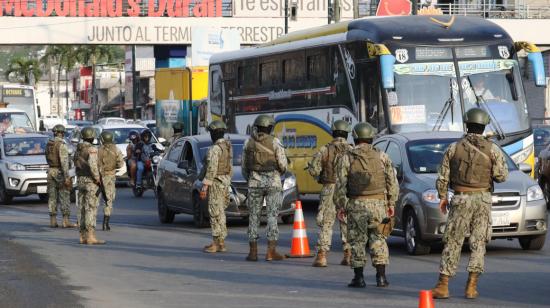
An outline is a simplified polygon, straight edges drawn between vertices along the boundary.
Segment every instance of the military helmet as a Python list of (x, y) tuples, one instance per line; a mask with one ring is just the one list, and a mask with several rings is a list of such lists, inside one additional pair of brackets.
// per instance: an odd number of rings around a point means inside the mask
[(113, 143), (114, 136), (112, 132), (108, 131), (103, 131), (100, 136), (100, 139), (102, 144), (106, 144)]
[(464, 118), (464, 122), (467, 123), (483, 125), (488, 125), (490, 122), (490, 118), (488, 113), (484, 110), (480, 108), (472, 108), (465, 113)]
[(211, 131), (218, 130), (220, 129), (225, 131), (227, 130), (227, 126), (226, 125), (223, 121), (219, 120), (214, 120), (208, 125), (207, 130), (211, 132)]
[(55, 134), (62, 133), (64, 134), (66, 130), (64, 126), (60, 124), (55, 125), (52, 129), (53, 133)]
[(356, 124), (353, 130), (353, 139), (373, 139), (377, 132), (377, 129), (375, 128), (370, 124), (366, 122), (361, 122), (357, 124)]
[(90, 127), (86, 127), (81, 130), (81, 135), (82, 139), (86, 140), (93, 139), (96, 137), (96, 132), (94, 128)]
[(176, 130), (182, 131), (184, 128), (184, 124), (181, 122), (175, 122), (172, 126), (173, 129)]
[(259, 115), (255, 120), (253, 126), (260, 127), (266, 127), (275, 126), (275, 121), (273, 117), (268, 115)]
[(333, 131), (342, 131), (348, 133), (351, 131), (351, 127), (349, 123), (347, 121), (343, 120), (338, 120), (334, 122), (333, 123), (331, 129)]

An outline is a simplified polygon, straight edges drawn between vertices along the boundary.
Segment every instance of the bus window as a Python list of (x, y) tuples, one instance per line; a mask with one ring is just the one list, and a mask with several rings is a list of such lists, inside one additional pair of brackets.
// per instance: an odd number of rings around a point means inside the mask
[(218, 115), (222, 115), (222, 79), (221, 74), (219, 70), (215, 70), (211, 72), (211, 79), (212, 83), (210, 97), (211, 113)]
[(256, 71), (255, 66), (251, 65), (247, 65), (245, 66), (239, 66), (238, 71), (238, 87), (239, 89), (248, 88), (254, 88), (256, 77)]
[(282, 61), (282, 82), (285, 83), (289, 82), (289, 83), (298, 81), (302, 79), (303, 77), (303, 70), (302, 72), (303, 65), (300, 65), (298, 59), (292, 58), (290, 59), (286, 59)]
[(326, 56), (323, 54), (317, 54), (315, 55), (311, 55), (307, 57), (307, 79), (311, 81), (316, 81), (325, 80), (328, 69), (328, 64)]
[(259, 77), (260, 82), (260, 86), (271, 86), (277, 84), (278, 74), (277, 65), (278, 67), (277, 62), (273, 61), (272, 62), (268, 62), (260, 64), (260, 79)]

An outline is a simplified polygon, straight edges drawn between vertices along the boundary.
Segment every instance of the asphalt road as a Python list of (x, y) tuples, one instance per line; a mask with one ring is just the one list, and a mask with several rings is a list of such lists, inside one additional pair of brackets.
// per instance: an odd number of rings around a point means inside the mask
[[(388, 271), (389, 289), (375, 288), (374, 271), (371, 267), (366, 269), (367, 288), (358, 290), (345, 287), (352, 277), (351, 269), (337, 264), (341, 258), (338, 234), (334, 234), (335, 244), (329, 256), (329, 268), (311, 268), (312, 259), (289, 259), (279, 262), (246, 262), (244, 259), (248, 251), (245, 223), (241, 220), (229, 220), (228, 252), (223, 254), (205, 254), (201, 250), (210, 240), (209, 229), (195, 229), (190, 216), (178, 214), (174, 223), (169, 225), (160, 224), (156, 212), (156, 201), (151, 192), (146, 192), (142, 199), (131, 197), (131, 190), (122, 188), (118, 192), (111, 232), (97, 231), (98, 237), (108, 241), (107, 245), (90, 247), (78, 244), (78, 232), (73, 229), (50, 229), (46, 206), (35, 198), (17, 199), (9, 206), (0, 206), (0, 307), (284, 307), (417, 307), (419, 289), (430, 289), (436, 283), (440, 249), (427, 256), (408, 256), (405, 252), (402, 238), (389, 238), (391, 261)], [(498, 240), (490, 243), (486, 260), (486, 274), (481, 277), (479, 289), (481, 297), (473, 301), (462, 298), (466, 277), (467, 249), (463, 252), (460, 274), (451, 281), (451, 299), (436, 302), (436, 307), (547, 307), (550, 303), (550, 242), (542, 251), (528, 252), (521, 250), (517, 241)], [(306, 220), (310, 244), (313, 249), (317, 229), (314, 220), (316, 201), (305, 202)], [(284, 224), (281, 228), (280, 251), (289, 251), (292, 227)], [(263, 238), (259, 245), (260, 259), (264, 256), (266, 244)]]

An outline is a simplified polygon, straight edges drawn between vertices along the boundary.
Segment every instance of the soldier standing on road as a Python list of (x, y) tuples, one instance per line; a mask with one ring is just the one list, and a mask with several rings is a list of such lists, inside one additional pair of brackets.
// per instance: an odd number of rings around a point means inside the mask
[(436, 184), (440, 200), (440, 208), (443, 214), (447, 214), (448, 196), (448, 190), (449, 186), (454, 190), (446, 228), (443, 238), (445, 246), (441, 256), (439, 281), (432, 292), (434, 298), (449, 298), (448, 284), (449, 278), (454, 276), (458, 265), (462, 247), (465, 236), (469, 233), (469, 243), (471, 254), (467, 270), (469, 275), (465, 291), (465, 298), (473, 299), (478, 296), (477, 287), (478, 278), (484, 270), (484, 257), (486, 250), (486, 243), (490, 241), (492, 229), (491, 224), (491, 211), (493, 182), (504, 182), (509, 174), (505, 158), (499, 147), (482, 135), (486, 127), (490, 122), (489, 116), (484, 110), (477, 108), (472, 108), (464, 115), (467, 130), (467, 134), (459, 141), (450, 145), (445, 154), (439, 170), (439, 174)]
[(73, 228), (77, 225), (69, 222), (70, 212), (70, 190), (72, 186), (72, 181), (69, 175), (69, 156), (68, 149), (63, 138), (65, 133), (65, 126), (58, 124), (53, 127), (54, 139), (49, 140), (46, 147), (46, 158), (49, 166), (47, 179), (48, 183), (48, 194), (49, 196), (48, 203), (50, 218), (50, 227), (54, 228), (59, 227), (56, 220), (58, 204), (60, 204), (60, 208), (63, 215), (63, 219), (62, 228)]
[(109, 223), (115, 197), (116, 189), (115, 185), (116, 179), (116, 170), (122, 168), (124, 164), (123, 154), (122, 153), (113, 142), (113, 133), (108, 131), (103, 131), (100, 136), (102, 145), (100, 147), (98, 151), (98, 158), (99, 170), (101, 177), (101, 184), (103, 185), (107, 199), (105, 200), (104, 215), (102, 230), (110, 231), (110, 227)]
[(75, 155), (74, 160), (78, 180), (79, 198), (79, 202), (81, 210), (80, 221), (80, 243), (89, 245), (100, 244), (105, 244), (105, 241), (96, 239), (95, 234), (96, 219), (97, 213), (100, 179), (100, 175), (98, 165), (98, 150), (92, 144), (96, 136), (95, 130), (91, 127), (84, 127), (81, 132), (83, 142), (78, 145)]
[(389, 261), (389, 253), (386, 241), (387, 236), (379, 231), (379, 226), (385, 219), (394, 215), (394, 206), (398, 196), (399, 188), (395, 172), (389, 157), (372, 146), (372, 142), (377, 130), (368, 123), (358, 123), (353, 130), (353, 135), (355, 146), (352, 150), (343, 155), (337, 166), (337, 181), (334, 202), (343, 208), (338, 212), (339, 217), (346, 216), (348, 224), (348, 239), (352, 250), (351, 265), (354, 271), (354, 277), (348, 287), (362, 288), (366, 286), (363, 275), (363, 269), (367, 261), (366, 252), (366, 245), (368, 244), (373, 266), (376, 268), (376, 281), (378, 287), (385, 287), (389, 285), (385, 275), (385, 269)]
[(229, 188), (231, 183), (232, 173), (232, 160), (233, 154), (231, 142), (223, 138), (227, 129), (226, 124), (219, 120), (215, 120), (209, 124), (207, 128), (210, 133), (213, 144), (207, 152), (203, 168), (204, 176), (201, 174), (200, 178), (203, 183), (201, 194), (204, 199), (208, 194), (208, 208), (213, 240), (211, 244), (203, 248), (205, 253), (226, 252), (225, 241), (227, 234), (225, 210), (229, 203)]
[[(336, 164), (340, 156), (352, 149), (351, 145), (347, 142), (348, 135), (351, 130), (350, 125), (347, 121), (341, 120), (333, 122), (332, 129), (332, 135), (334, 139), (328, 144), (322, 147), (314, 156), (311, 162), (308, 166), (308, 171), (313, 177), (317, 178), (318, 182), (323, 185), (320, 195), (319, 210), (316, 221), (320, 228), (318, 236), (317, 249), (317, 256), (313, 264), (314, 267), (327, 267), (326, 255), (330, 249), (332, 237), (332, 230), (336, 217), (337, 210), (340, 209), (341, 204), (337, 205), (334, 203), (333, 198), (336, 180)], [(344, 252), (344, 256), (340, 264), (350, 266), (351, 249), (347, 241), (347, 223), (344, 221), (340, 221), (340, 229)]]
[(282, 204), (282, 190), (281, 175), (287, 171), (287, 158), (281, 142), (271, 134), (275, 124), (273, 117), (265, 115), (259, 115), (254, 122), (255, 130), (245, 144), (243, 149), (242, 168), (243, 175), (248, 182), (248, 193), (247, 200), (249, 212), (249, 222), (248, 233), (250, 250), (246, 261), (257, 261), (257, 249), (258, 231), (262, 209), (265, 204), (267, 215), (267, 231), (268, 247), (266, 255), (266, 261), (281, 260), (285, 257), (277, 253), (276, 247), (279, 234), (277, 222), (279, 210)]
[(183, 136), (183, 129), (184, 127), (182, 122), (177, 122), (173, 124), (173, 135), (169, 141), (170, 144), (172, 144), (178, 139)]

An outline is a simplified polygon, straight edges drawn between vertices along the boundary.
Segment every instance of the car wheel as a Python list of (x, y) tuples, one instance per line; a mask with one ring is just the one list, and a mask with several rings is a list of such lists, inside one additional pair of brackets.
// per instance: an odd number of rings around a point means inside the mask
[(430, 245), (422, 242), (420, 238), (420, 229), (416, 215), (413, 210), (408, 210), (405, 215), (404, 219), (405, 223), (405, 241), (407, 253), (411, 255), (420, 255), (429, 254), (431, 249)]
[(7, 193), (4, 183), (2, 175), (0, 175), (0, 203), (5, 205), (9, 205), (11, 202), (13, 198), (12, 196)]
[(40, 200), (40, 201), (44, 202), (48, 202), (49, 198), (49, 195), (47, 194), (40, 194), (38, 195)]
[(168, 207), (165, 200), (164, 196), (162, 192), (160, 192), (158, 198), (158, 203), (157, 201), (158, 207), (158, 213), (160, 222), (164, 224), (173, 222), (175, 217), (175, 212), (171, 211)]
[(545, 234), (541, 235), (533, 236), (522, 237), (518, 238), (520, 245), (523, 250), (541, 250), (545, 244), (546, 236)]
[(290, 215), (282, 216), (281, 218), (284, 224), (293, 224), (294, 222), (294, 215), (292, 214)]
[(197, 194), (195, 194), (193, 198), (193, 219), (195, 227), (199, 228), (203, 228), (208, 226), (208, 222), (207, 219), (204, 214), (204, 210), (202, 208), (201, 203)]

